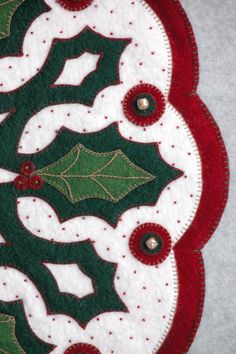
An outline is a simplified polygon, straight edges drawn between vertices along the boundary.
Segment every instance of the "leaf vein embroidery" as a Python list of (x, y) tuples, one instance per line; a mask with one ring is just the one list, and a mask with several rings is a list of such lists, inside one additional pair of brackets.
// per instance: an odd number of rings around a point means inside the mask
[[(156, 178), (134, 164), (128, 158), (121, 150), (117, 150), (110, 152), (100, 153), (92, 151), (86, 148), (82, 144), (78, 144), (68, 153), (62, 158), (46, 167), (34, 172), (39, 175), (48, 183), (60, 191), (73, 203), (90, 198), (97, 198), (106, 199), (113, 202), (117, 202), (135, 188)], [(92, 184), (94, 181), (98, 187)], [(76, 179), (81, 182), (76, 183)], [(107, 174), (104, 172), (108, 169)], [(124, 184), (126, 180), (128, 184)], [(94, 166), (95, 171), (92, 170)], [(77, 152), (75, 157), (75, 152)], [(105, 180), (100, 180), (102, 178)]]

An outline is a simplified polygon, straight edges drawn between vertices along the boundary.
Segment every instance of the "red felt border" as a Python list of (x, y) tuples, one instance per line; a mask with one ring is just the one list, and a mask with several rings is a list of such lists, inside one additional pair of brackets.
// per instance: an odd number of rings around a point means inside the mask
[(157, 354), (179, 354), (187, 353), (193, 341), (201, 319), (203, 307), (205, 290), (205, 281), (204, 268), (201, 250), (212, 235), (219, 222), (226, 204), (228, 195), (229, 171), (227, 153), (219, 129), (207, 108), (196, 93), (199, 77), (199, 67), (197, 47), (192, 29), (186, 14), (178, 0), (145, 0), (162, 21), (170, 41), (173, 59), (173, 74), (169, 100), (183, 116), (189, 127), (197, 143), (202, 162), (203, 184), (203, 190), (199, 207), (193, 222), (182, 238), (176, 245), (174, 250), (177, 263), (179, 282), (179, 297), (173, 324), (166, 339)]

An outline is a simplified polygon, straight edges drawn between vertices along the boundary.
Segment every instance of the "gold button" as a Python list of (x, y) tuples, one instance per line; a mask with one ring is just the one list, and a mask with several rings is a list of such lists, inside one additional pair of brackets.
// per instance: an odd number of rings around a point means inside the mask
[(150, 105), (148, 99), (146, 98), (141, 98), (137, 100), (137, 105), (138, 109), (144, 111), (142, 110), (146, 110), (148, 109)]
[(158, 243), (157, 240), (153, 237), (149, 238), (146, 242), (146, 245), (149, 250), (154, 250), (158, 247)]

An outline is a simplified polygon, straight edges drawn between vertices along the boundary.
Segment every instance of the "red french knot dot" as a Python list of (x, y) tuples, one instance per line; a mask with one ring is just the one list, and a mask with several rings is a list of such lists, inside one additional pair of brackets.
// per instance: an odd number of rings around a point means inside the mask
[(14, 181), (14, 185), (16, 189), (23, 191), (27, 190), (29, 185), (28, 182), (27, 178), (24, 176), (17, 176)]
[[(20, 170), (23, 175), (27, 176), (31, 175), (34, 171), (34, 167), (33, 163), (30, 162), (30, 161), (26, 161), (22, 163), (21, 166)], [(27, 133), (26, 131), (25, 133)]]
[(29, 185), (32, 190), (38, 190), (42, 188), (43, 182), (42, 178), (40, 176), (36, 175), (33, 175), (35, 176), (30, 177), (29, 181)]
[(78, 343), (73, 345), (64, 352), (64, 354), (76, 354), (80, 353), (87, 354), (101, 354), (101, 353), (97, 348), (92, 345), (84, 343)]
[[(123, 103), (123, 110), (126, 117), (131, 122), (136, 125), (143, 126), (148, 126), (152, 125), (158, 121), (164, 113), (165, 109), (165, 99), (161, 91), (156, 87), (152, 85), (142, 83), (142, 80), (140, 80), (140, 84), (131, 88), (125, 96)], [(134, 103), (136, 102), (138, 95), (145, 95), (145, 94), (150, 95), (154, 99), (156, 107), (153, 112), (146, 116), (139, 114), (137, 110), (134, 107)], [(141, 62), (140, 65), (144, 65)]]

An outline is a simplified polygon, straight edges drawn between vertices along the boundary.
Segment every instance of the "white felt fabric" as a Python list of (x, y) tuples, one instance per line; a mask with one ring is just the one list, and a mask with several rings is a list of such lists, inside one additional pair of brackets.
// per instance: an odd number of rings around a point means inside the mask
[[(66, 11), (53, 0), (46, 0), (53, 10), (37, 18), (28, 31), (23, 44), (24, 55), (19, 58), (6, 58), (0, 60), (1, 90), (5, 92), (18, 88), (36, 74), (46, 60), (53, 38), (67, 38), (77, 35), (86, 25), (105, 36), (119, 38), (132, 38), (132, 42), (122, 54), (119, 70), (122, 84), (104, 89), (97, 97), (92, 108), (77, 104), (71, 104), (48, 107), (37, 113), (27, 124), (21, 137), (19, 145), (19, 153), (36, 153), (51, 143), (62, 126), (81, 133), (93, 132), (103, 129), (116, 121), (120, 133), (125, 139), (145, 143), (154, 142), (158, 144), (162, 158), (168, 163), (184, 171), (184, 176), (173, 182), (164, 190), (155, 206), (134, 208), (125, 212), (115, 229), (104, 221), (91, 216), (79, 217), (60, 224), (54, 210), (44, 201), (33, 197), (19, 199), (18, 210), (19, 216), (25, 227), (38, 237), (61, 242), (72, 242), (90, 239), (95, 241), (94, 246), (101, 258), (118, 264), (115, 285), (116, 290), (128, 308), (130, 313), (105, 313), (93, 319), (84, 330), (73, 319), (60, 314), (49, 316), (42, 298), (35, 287), (27, 277), (15, 270), (0, 268), (0, 300), (9, 301), (15, 300), (17, 296), (23, 300), (28, 321), (35, 334), (45, 341), (57, 346), (53, 353), (63, 354), (64, 350), (73, 343), (82, 342), (94, 344), (104, 354), (150, 354), (159, 348), (168, 333), (176, 307), (178, 291), (177, 271), (173, 251), (163, 264), (156, 267), (146, 266), (135, 259), (130, 252), (128, 245), (129, 237), (134, 229), (139, 225), (146, 222), (159, 223), (169, 231), (174, 245), (182, 236), (193, 220), (201, 194), (202, 183), (200, 155), (193, 137), (184, 119), (168, 102), (168, 95), (171, 81), (172, 65), (170, 46), (167, 36), (160, 21), (145, 2), (141, 0), (95, 0), (90, 7), (80, 12)], [(136, 126), (129, 122), (124, 115), (121, 102), (128, 91), (141, 82), (156, 85), (164, 94), (167, 101), (166, 109), (159, 122), (150, 127), (145, 128)], [(81, 297), (94, 291), (91, 281), (75, 265), (59, 266), (48, 265), (56, 279), (60, 289)], [(96, 66), (97, 58), (88, 54), (66, 64), (63, 71), (56, 84), (66, 83), (76, 85)], [(0, 170), (0, 183), (13, 179), (15, 175)], [(71, 285), (69, 274), (78, 280)], [(77, 75), (72, 75), (72, 71), (78, 70)]]

